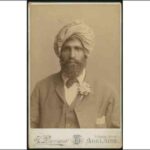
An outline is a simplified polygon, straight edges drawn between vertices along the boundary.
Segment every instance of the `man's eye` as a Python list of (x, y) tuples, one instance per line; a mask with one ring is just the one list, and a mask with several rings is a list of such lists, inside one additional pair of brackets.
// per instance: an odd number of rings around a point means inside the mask
[(69, 47), (65, 47), (61, 50), (64, 52), (67, 52), (71, 49)]
[(80, 47), (75, 47), (75, 50), (80, 51), (83, 49)]

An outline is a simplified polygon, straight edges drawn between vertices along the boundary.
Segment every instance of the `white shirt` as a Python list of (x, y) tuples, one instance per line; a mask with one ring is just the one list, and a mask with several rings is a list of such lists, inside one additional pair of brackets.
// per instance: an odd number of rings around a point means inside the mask
[(78, 87), (80, 83), (81, 85), (83, 81), (85, 76), (85, 68), (82, 73), (77, 77), (77, 79), (79, 83), (75, 83), (77, 82), (73, 83), (73, 85), (72, 86), (68, 88), (66, 87), (66, 83), (68, 79), (68, 78), (62, 75), (62, 78), (64, 82), (64, 87), (66, 102), (67, 100), (68, 105), (72, 105), (71, 104), (75, 99), (78, 93)]

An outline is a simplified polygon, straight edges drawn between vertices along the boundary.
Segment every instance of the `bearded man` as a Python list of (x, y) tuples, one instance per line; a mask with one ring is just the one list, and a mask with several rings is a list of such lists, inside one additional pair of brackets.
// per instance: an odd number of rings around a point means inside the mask
[(93, 48), (94, 38), (93, 32), (90, 27), (80, 22), (73, 22), (63, 27), (57, 35), (55, 39), (54, 46), (55, 53), (59, 57), (61, 69), (60, 72), (51, 75), (37, 83), (31, 97), (30, 110), (30, 118), (31, 128), (120, 128), (120, 111), (119, 99), (118, 95), (114, 92), (113, 88), (99, 79), (96, 79), (94, 76), (89, 79), (88, 74), (86, 67), (88, 57)]

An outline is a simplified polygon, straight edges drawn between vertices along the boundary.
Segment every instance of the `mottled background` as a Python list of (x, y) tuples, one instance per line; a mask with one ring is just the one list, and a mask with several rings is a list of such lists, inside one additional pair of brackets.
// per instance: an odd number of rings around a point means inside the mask
[(65, 25), (75, 20), (81, 20), (83, 21), (92, 28), (95, 34), (95, 47), (89, 58), (88, 63), (88, 68), (92, 74), (97, 74), (98, 78), (102, 78), (110, 82), (118, 91), (120, 91), (121, 61), (121, 18), (120, 20), (121, 14), (121, 8), (120, 4), (74, 4), (50, 4), (42, 3), (44, 4), (30, 5), (29, 8), (29, 29), (28, 27), (29, 36), (28, 40), (29, 40), (28, 56), (29, 60), (29, 84), (30, 92), (32, 91), (36, 83), (40, 80), (46, 77), (51, 74), (60, 71), (59, 60), (55, 54), (53, 48), (54, 38), (60, 29)]

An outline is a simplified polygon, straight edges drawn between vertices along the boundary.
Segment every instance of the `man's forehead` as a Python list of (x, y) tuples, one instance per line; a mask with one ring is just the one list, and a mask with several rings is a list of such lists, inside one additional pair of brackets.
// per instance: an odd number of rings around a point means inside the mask
[(65, 48), (67, 46), (76, 46), (83, 47), (83, 46), (80, 40), (76, 38), (70, 38), (67, 40), (66, 41), (64, 44)]

